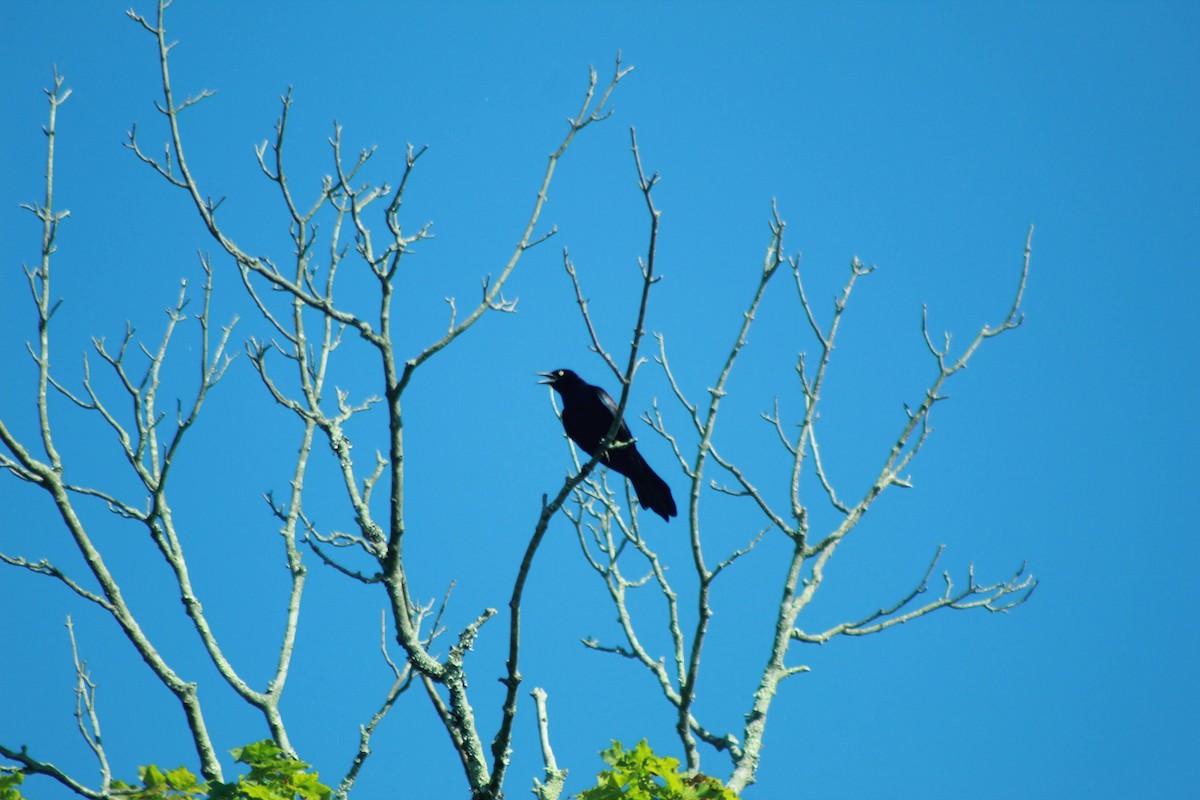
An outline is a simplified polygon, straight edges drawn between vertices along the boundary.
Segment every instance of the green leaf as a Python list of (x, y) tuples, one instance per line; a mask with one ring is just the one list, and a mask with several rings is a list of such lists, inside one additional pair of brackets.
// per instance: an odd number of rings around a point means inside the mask
[(16, 787), (22, 783), (24, 779), (23, 773), (18, 772), (7, 774), (0, 774), (0, 800), (23, 800), (23, 797)]
[(225, 783), (214, 781), (208, 784), (209, 800), (240, 800), (237, 784), (233, 783)]
[(579, 794), (579, 800), (737, 800), (737, 796), (716, 778), (700, 774), (689, 776), (681, 772), (679, 759), (656, 756), (646, 740), (642, 740), (630, 751), (619, 742), (614, 741), (611, 747), (601, 752), (601, 757), (610, 768), (597, 775), (597, 785)]
[[(129, 785), (119, 781), (112, 781), (113, 794), (128, 800), (330, 800), (333, 790), (320, 782), (317, 772), (307, 772), (311, 765), (286, 754), (270, 739), (230, 750), (236, 761), (249, 767), (249, 772), (228, 783), (217, 781), (203, 782), (184, 766), (165, 772), (155, 765), (139, 767), (140, 785)], [(18, 773), (13, 776), (0, 775), (0, 800), (24, 800), (14, 787), (19, 783), (22, 776)]]
[(154, 765), (139, 767), (138, 771), (141, 782), (148, 789), (158, 787), (166, 783), (165, 777), (161, 770)]
[(624, 749), (620, 742), (614, 740), (611, 748), (601, 751), (601, 756), (605, 763), (611, 766), (615, 766), (624, 753)]
[(252, 766), (263, 764), (272, 759), (282, 755), (282, 751), (273, 741), (268, 739), (231, 750), (235, 761)]
[(244, 781), (239, 783), (239, 795), (256, 800), (292, 800), (288, 795), (279, 793), (275, 788), (259, 784), (246, 782)]
[(166, 773), (164, 777), (166, 782), (170, 788), (176, 791), (192, 793), (199, 793), (201, 789), (199, 782), (195, 775), (183, 766)]
[(319, 782), (317, 773), (303, 773), (295, 776), (293, 783), (297, 793), (306, 800), (329, 800), (332, 794), (331, 788)]

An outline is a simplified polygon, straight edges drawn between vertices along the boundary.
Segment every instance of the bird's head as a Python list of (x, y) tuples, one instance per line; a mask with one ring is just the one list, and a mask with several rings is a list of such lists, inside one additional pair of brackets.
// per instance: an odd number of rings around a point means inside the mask
[(571, 370), (565, 369), (557, 369), (552, 371), (536, 373), (544, 379), (538, 382), (558, 389), (581, 381), (578, 375)]

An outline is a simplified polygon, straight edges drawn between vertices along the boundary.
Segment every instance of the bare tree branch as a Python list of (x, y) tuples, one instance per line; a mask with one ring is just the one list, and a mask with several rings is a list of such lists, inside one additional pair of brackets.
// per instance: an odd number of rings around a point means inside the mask
[(115, 609), (107, 599), (84, 588), (77, 582), (65, 574), (46, 559), (42, 559), (37, 562), (30, 562), (22, 557), (16, 557), (0, 554), (0, 560), (10, 565), (23, 568), (35, 573), (55, 578), (60, 581), (76, 594), (89, 601), (112, 613)]
[(54, 780), (72, 792), (90, 800), (108, 800), (112, 796), (101, 791), (91, 789), (75, 780), (51, 763), (42, 761), (30, 755), (25, 745), (16, 751), (0, 744), (0, 755), (20, 765), (20, 771), (27, 775), (44, 775)]
[(76, 679), (75, 691), (76, 701), (74, 714), (80, 735), (97, 760), (100, 771), (100, 789), (93, 790), (72, 778), (52, 764), (41, 761), (29, 755), (27, 747), (23, 746), (17, 751), (0, 745), (0, 755), (19, 764), (20, 771), (26, 774), (40, 774), (48, 776), (78, 795), (95, 800), (110, 798), (112, 775), (106, 751), (102, 742), (99, 718), (96, 709), (96, 685), (91, 679), (84, 660), (80, 659), (72, 619), (68, 614), (65, 625), (71, 645), (72, 658)]
[[(41, 261), (37, 269), (28, 273), (38, 318), (38, 338), (34, 357), (38, 368), (36, 404), (42, 445), (48, 461), (44, 463), (32, 454), (0, 419), (0, 442), (9, 450), (9, 471), (34, 482), (47, 492), (101, 590), (98, 595), (87, 591), (49, 565), (36, 570), (58, 578), (80, 596), (94, 601), (107, 610), (156, 677), (176, 698), (184, 712), (206, 779), (220, 780), (221, 768), (208, 734), (194, 684), (182, 679), (159, 654), (127, 605), (118, 584), (90, 536), (71, 499), (74, 492), (63, 479), (64, 463), (54, 443), (47, 391), (51, 383), (49, 323), (58, 304), (50, 301), (51, 257), (54, 252), (57, 226), (67, 213), (53, 211), (54, 148), (57, 111), (69, 93), (62, 90), (62, 79), (56, 75), (54, 89), (47, 92), (50, 102), (49, 125), (44, 129), (48, 140), (45, 203), (29, 209), (43, 222)], [(140, 459), (147, 453), (152, 465), (157, 464), (158, 452), (154, 429), (157, 425), (153, 410), (153, 390), (143, 394), (140, 387), (133, 392), (145, 402), (135, 409), (140, 427), (140, 450), (124, 446), (126, 453), (136, 453), (135, 468), (156, 499), (161, 500), (162, 474), (151, 476)], [(23, 750), (19, 756), (3, 753), (24, 765), (28, 771), (47, 774), (86, 796), (93, 796), (53, 768), (29, 758)], [(158, 384), (151, 353), (152, 364), (142, 388)], [(164, 350), (174, 321), (170, 323), (159, 352)], [(176, 443), (188, 425), (181, 423), (175, 437)], [(122, 378), (128, 392), (133, 383)], [(5, 561), (26, 565), (9, 557)], [(116, 356), (109, 362), (120, 365)]]
[[(574, 476), (568, 477), (554, 499), (548, 503), (543, 496), (543, 507), (518, 572), (509, 606), (510, 614), (509, 656), (506, 662), (506, 676), (501, 680), (506, 688), (500, 727), (492, 743), (493, 771), (488, 787), (489, 795), (498, 797), (509, 762), (512, 725), (517, 711), (516, 696), (522, 677), (519, 670), (521, 619), (521, 605), (525, 583), (531, 570), (533, 558), (545, 535), (550, 521), (566, 500), (588, 476), (614, 443), (622, 422), (638, 360), (639, 345), (643, 336), (650, 291), (655, 282), (654, 267), (659, 216), (650, 197), (650, 192), (657, 179), (647, 180), (642, 172), (637, 147), (636, 136), (631, 130), (632, 150), (638, 167), (639, 179), (651, 217), (651, 229), (647, 256), (642, 265), (642, 290), (637, 319), (634, 326), (627, 369), (620, 376), (622, 389), (612, 423), (594, 455)], [(613, 79), (588, 121), (604, 118), (596, 115), (616, 84), (630, 69), (621, 70), (619, 56)], [(586, 112), (595, 84), (595, 70), (584, 107)]]
[(545, 768), (545, 784), (535, 779), (533, 791), (538, 800), (556, 800), (560, 797), (564, 787), (568, 771), (559, 768), (550, 743), (548, 717), (546, 706), (547, 694), (541, 687), (535, 687), (530, 694), (535, 699), (538, 731)]
[[(973, 566), (969, 571), (967, 587), (956, 590), (947, 572), (942, 596), (920, 607), (908, 607), (924, 591), (941, 549), (915, 590), (892, 606), (883, 608), (859, 620), (843, 623), (819, 634), (809, 634), (796, 627), (796, 619), (820, 587), (826, 565), (840, 542), (851, 532), (877, 497), (891, 485), (908, 486), (910, 482), (901, 475), (927, 440), (931, 430), (927, 422), (934, 404), (943, 399), (942, 388), (947, 379), (964, 367), (983, 341), (1020, 325), (1019, 305), (1027, 285), (1031, 239), (1027, 236), (1025, 255), (1015, 298), (1000, 326), (985, 326), (955, 362), (948, 362), (949, 336), (941, 349), (933, 344), (923, 312), (922, 337), (938, 365), (938, 372), (916, 411), (906, 408), (905, 422), (889, 450), (887, 459), (864, 496), (852, 506), (838, 499), (819, 460), (813, 430), (821, 390), (838, 326), (856, 279), (873, 271), (854, 259), (851, 274), (835, 304), (833, 319), (827, 334), (823, 332), (804, 293), (796, 262), (792, 262), (801, 304), (823, 351), (816, 373), (807, 379), (801, 357), (798, 370), (806, 411), (797, 443), (788, 447), (794, 455), (792, 490), (802, 535), (796, 538), (776, 622), (772, 649), (759, 684), (745, 730), (745, 757), (739, 761), (727, 785), (736, 792), (754, 781), (768, 709), (781, 680), (806, 668), (785, 666), (789, 640), (820, 643), (836, 635), (870, 635), (943, 608), (967, 609), (982, 608), (998, 613), (1028, 600), (1037, 580), (1023, 574), (1024, 566), (1011, 579), (984, 586), (975, 583)], [(841, 522), (815, 545), (807, 545), (807, 528), (799, 498), (800, 466), (811, 443), (819, 479), (834, 508), (844, 513)], [(777, 412), (773, 423), (780, 429)]]
[(72, 658), (76, 674), (76, 709), (75, 714), (79, 731), (82, 737), (95, 756), (100, 767), (101, 779), (100, 794), (106, 794), (110, 789), (112, 774), (107, 755), (102, 742), (101, 730), (95, 702), (97, 686), (91, 679), (86, 669), (86, 662), (80, 659), (72, 621), (68, 614), (66, 622), (66, 626), (71, 644)]
[(965, 588), (956, 589), (948, 573), (943, 574), (945, 587), (941, 596), (919, 607), (904, 611), (915, 599), (927, 592), (929, 579), (946, 545), (942, 545), (938, 549), (924, 575), (912, 591), (892, 606), (880, 609), (859, 620), (841, 623), (818, 634), (809, 634), (796, 627), (792, 632), (792, 638), (805, 643), (822, 644), (839, 635), (860, 636), (872, 634), (912, 620), (942, 608), (959, 609), (984, 608), (995, 613), (1002, 613), (1028, 600), (1038, 582), (1030, 575), (1024, 575), (1025, 565), (1021, 566), (1009, 580), (987, 585), (978, 585), (975, 580), (973, 564), (968, 571), (968, 580)]

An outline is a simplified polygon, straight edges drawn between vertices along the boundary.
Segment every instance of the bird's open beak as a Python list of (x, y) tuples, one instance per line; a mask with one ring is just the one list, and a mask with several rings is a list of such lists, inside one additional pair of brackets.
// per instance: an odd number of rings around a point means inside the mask
[(553, 373), (545, 372), (539, 372), (535, 374), (544, 378), (545, 380), (539, 381), (539, 384), (550, 385), (554, 383), (555, 381)]

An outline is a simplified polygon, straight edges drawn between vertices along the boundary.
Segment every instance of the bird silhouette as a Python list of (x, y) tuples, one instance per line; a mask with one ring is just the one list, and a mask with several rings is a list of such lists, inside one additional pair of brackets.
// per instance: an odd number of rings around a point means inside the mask
[[(560, 395), (562, 402), (561, 420), (568, 437), (590, 456), (595, 456), (615, 417), (617, 406), (609, 394), (599, 387), (587, 383), (572, 370), (558, 369), (551, 372), (537, 373), (545, 379), (541, 383), (549, 385)], [(599, 462), (628, 478), (633, 485), (639, 504), (659, 515), (666, 521), (677, 514), (677, 508), (669, 487), (647, 463), (638, 451), (628, 427), (622, 419), (612, 445)]]

